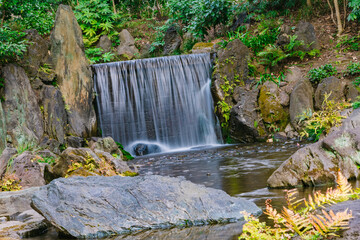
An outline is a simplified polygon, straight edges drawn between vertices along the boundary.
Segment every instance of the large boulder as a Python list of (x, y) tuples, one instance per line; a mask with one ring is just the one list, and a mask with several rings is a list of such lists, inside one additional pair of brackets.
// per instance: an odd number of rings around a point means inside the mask
[(27, 50), (24, 55), (21, 61), (20, 62), (21, 66), (23, 66), (27, 72), (29, 77), (35, 77), (37, 74), (40, 66), (48, 59), (49, 45), (48, 41), (41, 37), (37, 30), (32, 29), (30, 30), (26, 30), (26, 36), (25, 38), (30, 42), (31, 42), (27, 48)]
[(26, 151), (20, 155), (15, 158), (9, 166), (8, 171), (7, 169), (6, 174), (10, 174), (10, 175), (14, 174), (20, 181), (20, 185), (24, 188), (40, 186), (45, 185), (44, 175), (40, 165), (37, 161), (41, 159), (38, 155), (34, 155), (30, 152)]
[(2, 178), (6, 170), (9, 160), (14, 157), (15, 154), (17, 154), (17, 150), (14, 148), (5, 148), (5, 149), (0, 156), (0, 179)]
[(41, 102), (43, 114), (44, 124), (45, 131), (50, 138), (56, 139), (59, 143), (64, 144), (65, 137), (67, 124), (67, 114), (65, 109), (65, 105), (63, 100), (62, 95), (58, 88), (56, 88), (53, 86), (43, 86), (41, 93)]
[(31, 199), (34, 193), (39, 190), (39, 187), (33, 187), (31, 188), (30, 188), (18, 191), (10, 192), (1, 192), (0, 195), (0, 217), (3, 217), (10, 216), (17, 213), (33, 209), (30, 207)]
[(322, 80), (320, 84), (318, 86), (315, 92), (315, 108), (318, 109), (322, 109), (322, 105), (326, 94), (330, 94), (328, 100), (332, 100), (336, 102), (341, 102), (345, 100), (346, 85), (346, 81), (338, 79), (338, 78), (332, 76)]
[(111, 154), (121, 155), (122, 157), (122, 154), (117, 144), (116, 143), (113, 138), (109, 137), (104, 137), (106, 138), (101, 138), (97, 140), (94, 144), (92, 148), (95, 149), (102, 151), (107, 152)]
[(92, 102), (93, 100), (93, 86), (92, 73), (88, 61), (85, 56), (81, 29), (72, 11), (70, 6), (60, 5), (57, 10), (54, 28), (51, 35), (51, 55), (55, 72), (57, 76), (58, 85), (64, 99), (69, 119), (69, 133), (73, 135), (86, 137), (91, 135), (96, 132), (96, 117)]
[(299, 120), (301, 115), (306, 114), (311, 114), (314, 112), (313, 99), (313, 89), (311, 85), (310, 81), (304, 78), (304, 79), (297, 82), (290, 96), (290, 104), (289, 111), (291, 124), (298, 130), (299, 130)]
[(229, 126), (229, 134), (231, 138), (235, 141), (244, 143), (249, 142), (255, 142), (259, 136), (265, 134), (264, 128), (262, 128), (261, 119), (257, 111), (258, 107), (257, 101), (258, 97), (259, 90), (256, 88), (248, 91), (241, 87), (237, 87), (234, 92), (237, 103), (230, 111)]
[[(248, 76), (248, 70), (249, 50), (238, 38), (228, 44), (225, 49), (218, 50), (218, 57), (217, 61), (213, 75), (213, 79), (212, 90), (215, 102), (221, 101), (225, 99), (225, 95), (222, 85), (223, 87), (226, 81), (231, 86), (244, 86), (246, 80)], [(231, 104), (230, 100), (227, 104)], [(230, 95), (230, 89), (228, 93)]]
[(117, 54), (127, 60), (129, 60), (138, 57), (140, 54), (139, 50), (135, 47), (135, 41), (134, 39), (128, 31), (127, 29), (123, 29), (119, 34), (120, 44), (117, 49)]
[[(1, 100), (0, 103), (0, 155), (1, 155), (3, 151), (6, 147), (6, 137), (7, 133), (6, 126), (5, 114), (3, 110)], [(0, 170), (1, 171), (1, 167)], [(1, 172), (0, 173), (1, 176)]]
[(298, 38), (295, 40), (303, 41), (305, 45), (300, 46), (298, 50), (306, 51), (310, 51), (314, 49), (320, 49), (320, 45), (318, 39), (317, 39), (314, 27), (311, 23), (307, 22), (300, 21), (296, 26), (295, 30), (295, 34)]
[(319, 142), (309, 145), (299, 150), (288, 159), (272, 174), (268, 180), (269, 187), (277, 187), (308, 186), (325, 184), (334, 182), (338, 169), (347, 179), (360, 177), (360, 171), (358, 167), (360, 163), (360, 109), (356, 109), (348, 118), (344, 120), (342, 126), (333, 130), (329, 135)]
[(181, 226), (202, 225), (211, 223), (230, 222), (244, 219), (242, 211), (257, 215), (261, 214), (261, 210), (252, 202), (239, 198), (231, 197), (223, 191), (194, 184), (181, 178), (177, 178), (150, 175), (133, 178), (116, 176), (112, 177), (77, 177), (65, 179), (56, 179), (36, 193), (32, 200), (32, 206), (59, 230), (64, 233), (79, 238), (97, 238), (149, 229), (168, 228), (175, 226)]
[(285, 129), (288, 122), (288, 118), (289, 116), (287, 111), (283, 107), (281, 103), (280, 94), (280, 89), (275, 83), (271, 81), (266, 81), (263, 85), (260, 90), (259, 100), (258, 100), (262, 118), (265, 122), (271, 124), (275, 124), (281, 128), (281, 129)]
[(29, 79), (23, 68), (13, 64), (8, 64), (3, 69), (3, 75), (5, 79), (5, 101), (3, 106), (5, 114), (7, 132), (10, 136), (14, 146), (18, 146), (20, 144), (25, 144), (31, 142), (38, 142), (44, 134), (42, 115), (34, 93), (31, 87)]
[(175, 26), (170, 26), (167, 30), (164, 37), (164, 43), (163, 55), (169, 55), (179, 50), (181, 45), (182, 40)]
[(191, 51), (192, 54), (210, 53), (216, 52), (215, 51), (215, 45), (217, 44), (210, 42), (209, 43), (203, 42), (199, 42), (194, 45)]

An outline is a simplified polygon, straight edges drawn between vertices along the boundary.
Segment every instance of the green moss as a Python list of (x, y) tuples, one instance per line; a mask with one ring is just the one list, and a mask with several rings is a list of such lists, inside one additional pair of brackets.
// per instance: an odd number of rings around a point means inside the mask
[(134, 176), (138, 176), (139, 174), (136, 172), (126, 171), (123, 173), (121, 173), (125, 176), (134, 177)]
[(200, 43), (196, 43), (193, 47), (193, 49), (200, 49), (207, 48), (211, 48), (215, 45), (213, 43), (209, 43), (199, 42)]

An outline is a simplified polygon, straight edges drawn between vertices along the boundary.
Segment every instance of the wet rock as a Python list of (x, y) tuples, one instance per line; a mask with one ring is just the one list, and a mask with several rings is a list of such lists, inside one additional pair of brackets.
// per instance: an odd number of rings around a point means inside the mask
[(340, 235), (340, 239), (345, 240), (356, 240), (360, 238), (360, 200), (355, 200), (353, 201), (348, 201), (336, 204), (331, 206), (327, 208), (328, 211), (332, 210), (334, 213), (341, 212), (347, 210), (352, 212), (353, 217), (349, 222), (349, 228), (344, 230)]
[(325, 184), (334, 182), (338, 169), (347, 179), (360, 177), (360, 171), (358, 167), (360, 164), (360, 109), (356, 109), (348, 118), (344, 120), (342, 126), (335, 129), (322, 140), (316, 143), (312, 144), (300, 149), (287, 160), (272, 174), (268, 180), (268, 186), (273, 187), (307, 186)]
[(158, 153), (161, 152), (161, 148), (157, 145), (155, 144), (148, 144), (138, 143), (140, 144), (136, 144), (133, 148), (133, 150), (136, 156), (142, 156), (154, 153)]
[(53, 86), (43, 86), (41, 94), (41, 103), (44, 121), (44, 127), (46, 132), (50, 138), (55, 139), (61, 144), (64, 144), (65, 140), (66, 129), (67, 123), (67, 113), (66, 113), (64, 101), (63, 101), (61, 92)]
[(119, 34), (120, 44), (117, 49), (117, 55), (122, 56), (125, 60), (129, 60), (135, 58), (140, 54), (138, 49), (135, 46), (135, 41), (134, 39), (128, 31), (127, 29), (123, 29)]
[(0, 239), (8, 238), (15, 239), (20, 239), (32, 237), (40, 235), (47, 231), (48, 228), (44, 218), (38, 213), (33, 210), (27, 210), (27, 211), (17, 214), (10, 216), (11, 220), (6, 222), (0, 223)]
[(182, 42), (181, 38), (175, 26), (170, 26), (167, 30), (164, 37), (164, 42), (165, 42), (163, 51), (163, 55), (170, 55), (179, 50)]
[(66, 139), (66, 143), (68, 147), (79, 148), (83, 147), (84, 143), (84, 139), (80, 137), (70, 136), (69, 135)]
[(215, 44), (211, 42), (209, 43), (199, 42), (201, 43), (196, 43), (193, 47), (191, 51), (192, 54), (209, 53), (211, 53), (215, 51)]
[(58, 229), (66, 234), (81, 238), (88, 238), (103, 237), (147, 229), (160, 228), (170, 228), (174, 226), (182, 226), (201, 225), (219, 222), (231, 222), (244, 219), (241, 210), (258, 216), (262, 212), (254, 203), (239, 198), (231, 197), (222, 191), (194, 184), (181, 178), (175, 178), (149, 175), (140, 177), (90, 177), (86, 178), (78, 177), (54, 180), (35, 194), (32, 200), (32, 206)]
[(101, 48), (102, 49), (104, 53), (109, 52), (111, 51), (112, 43), (108, 36), (106, 35), (102, 35), (99, 40), (99, 41), (96, 46), (97, 48)]
[[(218, 59), (213, 75), (212, 94), (213, 92), (214, 101), (216, 102), (224, 100), (224, 92), (221, 87), (225, 82), (225, 78), (229, 83), (230, 85), (234, 84), (237, 86), (245, 86), (245, 82), (248, 76), (248, 70), (249, 50), (238, 38), (228, 44), (226, 48), (218, 51)], [(235, 105), (230, 101), (226, 102), (232, 106)]]
[(273, 139), (277, 142), (283, 142), (287, 141), (287, 136), (285, 132), (278, 132), (274, 134)]
[(298, 130), (300, 127), (298, 121), (299, 123), (300, 116), (306, 113), (311, 115), (314, 111), (313, 102), (313, 89), (310, 82), (306, 79), (297, 82), (290, 96), (290, 105), (289, 109), (290, 117), (291, 124)]
[(325, 94), (330, 94), (328, 100), (332, 100), (336, 102), (341, 102), (345, 100), (346, 81), (338, 79), (338, 78), (332, 76), (322, 80), (320, 84), (318, 86), (315, 92), (315, 108), (318, 109), (322, 109), (322, 105), (325, 98)]
[(291, 125), (290, 122), (285, 129), (285, 131), (287, 138), (292, 139), (299, 137), (299, 135)]
[(8, 192), (0, 192), (0, 217), (9, 216), (10, 216), (17, 213), (33, 209), (30, 207), (31, 199), (34, 193), (39, 190), (39, 187), (33, 187), (31, 188), (30, 188), (18, 191)]
[(256, 109), (258, 108), (257, 101), (259, 90), (255, 89), (248, 91), (242, 88), (238, 88), (235, 92), (237, 92), (237, 104), (232, 108), (230, 112), (229, 125), (229, 134), (232, 139), (237, 142), (245, 143), (250, 142), (255, 142), (257, 138), (266, 132), (262, 126), (261, 120), (258, 114)]
[(320, 49), (320, 45), (318, 39), (317, 39), (314, 27), (311, 23), (307, 22), (300, 21), (297, 25), (296, 27), (295, 34), (298, 38), (295, 40), (303, 41), (304, 45), (298, 47), (298, 50), (306, 51), (310, 51), (314, 49)]
[(92, 73), (88, 61), (85, 56), (82, 32), (70, 7), (65, 5), (60, 5), (57, 10), (54, 28), (51, 35), (51, 56), (54, 68), (57, 78), (58, 85), (63, 97), (66, 106), (68, 110), (69, 134), (76, 136), (86, 137), (96, 132), (96, 117), (92, 102), (93, 100), (93, 86)]
[[(1, 100), (0, 103), (0, 155), (6, 147), (6, 137), (7, 133), (6, 126), (5, 114), (2, 107)], [(1, 175), (1, 167), (0, 168), (0, 177)], [(1, 161), (0, 160), (0, 164), (1, 166)]]
[(45, 61), (48, 57), (49, 45), (48, 41), (47, 41), (41, 37), (39, 33), (35, 30), (34, 29), (30, 29), (25, 31), (27, 34), (25, 38), (32, 43), (27, 46), (27, 50), (22, 59), (20, 63), (25, 69), (28, 74), (29, 77), (34, 77), (37, 75), (39, 68)]
[(0, 179), (1, 179), (6, 170), (9, 161), (16, 153), (17, 155), (17, 150), (14, 148), (5, 148), (5, 149), (0, 156)]
[(122, 154), (118, 146), (114, 140), (113, 138), (109, 137), (104, 137), (106, 138), (101, 138), (97, 140), (94, 146), (94, 150), (95, 149), (113, 154), (121, 155), (122, 157)]
[(50, 84), (55, 80), (56, 76), (55, 72), (53, 71), (55, 70), (49, 69), (45, 71), (43, 70), (39, 70), (38, 75), (37, 75), (39, 79), (41, 79), (42, 82), (46, 84)]
[(286, 110), (282, 106), (280, 100), (280, 90), (274, 82), (268, 81), (261, 87), (258, 103), (259, 101), (259, 106), (261, 113), (262, 119), (263, 117), (264, 122), (277, 124), (281, 129), (285, 128), (288, 122), (288, 114)]
[(38, 142), (44, 134), (42, 115), (35, 95), (31, 87), (30, 82), (23, 68), (13, 64), (8, 64), (3, 69), (3, 75), (5, 79), (5, 101), (3, 104), (5, 114), (7, 132), (12, 137), (13, 145), (17, 146), (20, 144), (25, 144), (31, 142)]
[(39, 186), (45, 185), (44, 176), (43, 177), (43, 172), (38, 162), (38, 161), (40, 157), (31, 153), (31, 152), (26, 151), (20, 155), (15, 158), (9, 168), (6, 172), (8, 174), (15, 174), (15, 175), (20, 181), (20, 185), (24, 188)]

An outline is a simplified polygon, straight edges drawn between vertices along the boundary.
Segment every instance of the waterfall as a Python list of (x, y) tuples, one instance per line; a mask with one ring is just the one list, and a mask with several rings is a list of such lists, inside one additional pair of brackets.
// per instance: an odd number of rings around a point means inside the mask
[(145, 144), (154, 144), (163, 151), (180, 148), (187, 148), (197, 146), (218, 144), (222, 142), (220, 128), (216, 120), (210, 88), (211, 61), (210, 54), (195, 54), (191, 55), (174, 56), (100, 64), (93, 64), (98, 115), (102, 136), (110, 136), (124, 145), (126, 149), (131, 151), (134, 146), (140, 143)]

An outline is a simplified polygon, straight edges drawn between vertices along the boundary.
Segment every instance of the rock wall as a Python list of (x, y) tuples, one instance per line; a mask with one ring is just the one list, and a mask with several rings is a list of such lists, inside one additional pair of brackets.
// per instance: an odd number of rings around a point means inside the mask
[(93, 86), (92, 73), (88, 62), (85, 56), (81, 29), (70, 7), (65, 5), (60, 5), (57, 11), (55, 25), (51, 35), (51, 56), (59, 87), (64, 99), (67, 109), (69, 124), (69, 134), (86, 137), (91, 135), (96, 132), (96, 117), (92, 102), (93, 100)]
[[(1, 155), (3, 151), (6, 147), (6, 136), (7, 134), (5, 118), (5, 114), (3, 110), (1, 100), (0, 103), (0, 155)], [(1, 169), (0, 171), (0, 176), (1, 174)]]

